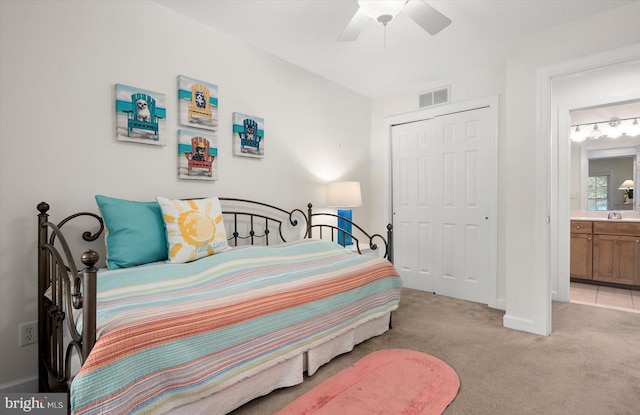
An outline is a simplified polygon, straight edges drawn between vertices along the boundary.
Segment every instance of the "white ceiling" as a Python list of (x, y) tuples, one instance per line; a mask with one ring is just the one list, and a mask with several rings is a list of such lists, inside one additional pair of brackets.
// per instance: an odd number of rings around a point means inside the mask
[(415, 88), (434, 80), (448, 79), (457, 71), (469, 72), (470, 68), (495, 65), (505, 59), (507, 45), (512, 39), (630, 3), (635, 0), (435, 0), (426, 2), (451, 19), (453, 23), (435, 36), (431, 36), (401, 12), (387, 25), (385, 49), (383, 25), (371, 19), (355, 42), (337, 42), (337, 38), (358, 8), (357, 0), (154, 0), (179, 13), (191, 17), (235, 38), (245, 41), (282, 59), (372, 98)]

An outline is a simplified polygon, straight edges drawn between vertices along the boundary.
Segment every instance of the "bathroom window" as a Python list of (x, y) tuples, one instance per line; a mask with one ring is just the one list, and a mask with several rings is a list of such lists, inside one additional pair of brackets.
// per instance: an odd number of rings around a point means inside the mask
[(600, 211), (605, 211), (609, 210), (608, 198), (609, 188), (609, 174), (599, 174), (597, 175), (589, 175), (588, 181), (587, 210)]

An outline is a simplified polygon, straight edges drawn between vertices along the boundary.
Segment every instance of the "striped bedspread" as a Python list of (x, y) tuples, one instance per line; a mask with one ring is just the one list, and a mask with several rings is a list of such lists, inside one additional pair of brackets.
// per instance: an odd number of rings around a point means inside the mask
[(303, 240), (273, 247), (243, 247), (186, 264), (160, 264), (100, 272), (98, 278), (97, 343), (71, 385), (71, 410), (75, 414), (165, 413), (176, 407), (211, 394), (299, 354), (320, 343), (340, 334), (356, 323), (371, 320), (398, 308), (402, 282), (389, 261), (368, 255), (357, 255), (329, 241)]

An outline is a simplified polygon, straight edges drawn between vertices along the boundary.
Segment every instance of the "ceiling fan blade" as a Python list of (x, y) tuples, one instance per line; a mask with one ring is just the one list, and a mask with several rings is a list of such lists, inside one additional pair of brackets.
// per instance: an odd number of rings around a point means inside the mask
[(407, 15), (426, 31), (432, 35), (436, 34), (445, 28), (451, 23), (450, 19), (432, 7), (420, 0), (409, 0), (403, 10)]
[(360, 7), (354, 15), (343, 31), (339, 36), (337, 40), (340, 41), (352, 41), (356, 40), (364, 27), (370, 18)]

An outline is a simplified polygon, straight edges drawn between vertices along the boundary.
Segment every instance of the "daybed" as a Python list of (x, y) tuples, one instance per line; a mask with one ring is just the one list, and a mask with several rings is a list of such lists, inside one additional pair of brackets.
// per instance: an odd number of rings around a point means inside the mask
[[(76, 213), (55, 224), (49, 221), (49, 204), (39, 203), (38, 252), (39, 369), (41, 391), (69, 390), (71, 413), (76, 414), (161, 413), (224, 414), (275, 389), (301, 383), (305, 371), (310, 375), (335, 356), (350, 351), (354, 345), (390, 329), (391, 313), (399, 304), (401, 281), (390, 260), (391, 225), (386, 238), (368, 233), (354, 223), (353, 247), (342, 247), (333, 242), (338, 231), (333, 213), (312, 213), (312, 207), (287, 211), (270, 205), (239, 199), (212, 198), (183, 201), (158, 198), (157, 202), (130, 202), (96, 195), (101, 215), (86, 212)], [(81, 258), (85, 269), (78, 271), (69, 247), (85, 242), (71, 238), (80, 228), (67, 224), (89, 217), (99, 229), (81, 234), (84, 241), (97, 241), (104, 232), (107, 269), (97, 269), (99, 255), (93, 250), (85, 251)], [(201, 239), (206, 232), (209, 244), (189, 251), (190, 238)], [(147, 256), (156, 246), (159, 256)]]

